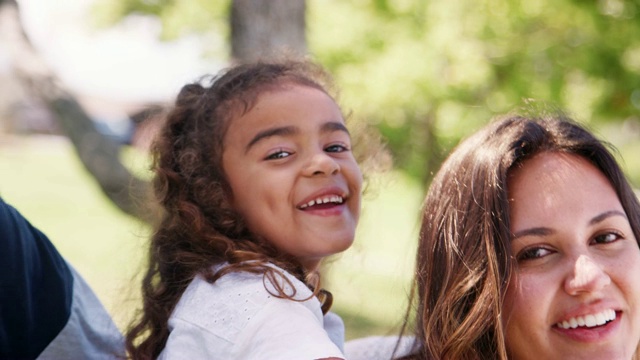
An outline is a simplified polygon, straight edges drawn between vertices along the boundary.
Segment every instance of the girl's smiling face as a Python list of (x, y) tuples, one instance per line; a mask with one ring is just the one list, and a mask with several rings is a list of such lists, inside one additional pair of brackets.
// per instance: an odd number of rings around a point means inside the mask
[(512, 240), (512, 252), (518, 265), (505, 297), (503, 316), (507, 349), (512, 359), (631, 359), (640, 340), (640, 251), (625, 212), (611, 184), (600, 171), (584, 159), (575, 155), (546, 152), (525, 161), (522, 167), (514, 170), (508, 183)]
[(223, 167), (232, 191), (232, 204), (244, 217), (251, 231), (265, 238), (280, 250), (294, 256), (308, 269), (315, 269), (322, 258), (345, 250), (352, 244), (359, 215), (362, 183), (362, 175), (351, 151), (351, 140), (340, 109), (331, 97), (322, 91), (311, 87), (290, 84), (260, 94), (254, 106), (247, 113), (231, 120), (224, 142)]

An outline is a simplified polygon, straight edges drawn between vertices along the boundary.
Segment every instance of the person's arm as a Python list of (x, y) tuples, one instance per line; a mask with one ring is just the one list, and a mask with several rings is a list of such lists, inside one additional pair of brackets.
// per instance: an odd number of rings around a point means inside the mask
[(54, 246), (44, 234), (34, 227), (15, 209), (0, 199), (0, 358), (14, 358), (29, 359), (36, 358), (64, 327), (70, 315), (73, 292), (73, 277), (66, 263)]

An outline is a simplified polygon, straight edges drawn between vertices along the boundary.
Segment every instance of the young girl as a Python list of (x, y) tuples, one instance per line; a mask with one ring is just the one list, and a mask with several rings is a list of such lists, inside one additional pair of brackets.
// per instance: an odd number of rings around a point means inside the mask
[(342, 112), (328, 91), (328, 77), (318, 66), (305, 62), (288, 61), (242, 65), (224, 71), (208, 84), (191, 84), (183, 87), (155, 145), (155, 192), (164, 210), (163, 218), (151, 240), (149, 267), (143, 282), (143, 312), (127, 334), (127, 348), (132, 358), (193, 359), (303, 359), (342, 358), (344, 331), (341, 319), (328, 311), (331, 304), (331, 295), (320, 288), (317, 268), (324, 257), (343, 251), (352, 244), (360, 210), (362, 175), (351, 151), (351, 141)]

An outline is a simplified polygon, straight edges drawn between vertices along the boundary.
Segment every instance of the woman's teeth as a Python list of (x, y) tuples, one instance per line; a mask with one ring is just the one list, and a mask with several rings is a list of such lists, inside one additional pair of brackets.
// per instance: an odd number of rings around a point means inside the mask
[(608, 309), (601, 312), (594, 314), (572, 318), (564, 321), (557, 324), (558, 327), (564, 329), (574, 329), (578, 327), (585, 327), (589, 328), (598, 326), (603, 325), (610, 321), (614, 320), (616, 317), (616, 312), (612, 309)]

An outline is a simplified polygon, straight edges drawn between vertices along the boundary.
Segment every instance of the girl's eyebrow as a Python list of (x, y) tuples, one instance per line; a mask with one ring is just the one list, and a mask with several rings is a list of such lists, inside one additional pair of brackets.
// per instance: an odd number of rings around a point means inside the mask
[(349, 135), (351, 134), (349, 132), (345, 125), (341, 122), (334, 121), (330, 121), (325, 123), (321, 126), (321, 132), (325, 133), (327, 132), (342, 131)]
[(270, 128), (257, 133), (247, 145), (245, 148), (245, 153), (247, 153), (251, 148), (253, 146), (257, 143), (267, 138), (275, 136), (284, 136), (296, 134), (299, 132), (299, 129), (293, 126), (286, 126), (280, 127)]
[[(281, 127), (277, 127), (271, 128), (261, 131), (254, 136), (245, 148), (245, 154), (257, 143), (267, 138), (275, 136), (288, 136), (298, 134), (300, 131), (298, 127), (292, 126), (285, 126)], [(336, 121), (330, 121), (323, 123), (320, 129), (321, 133), (326, 133), (338, 131), (343, 131), (349, 135), (349, 131), (343, 123)]]

